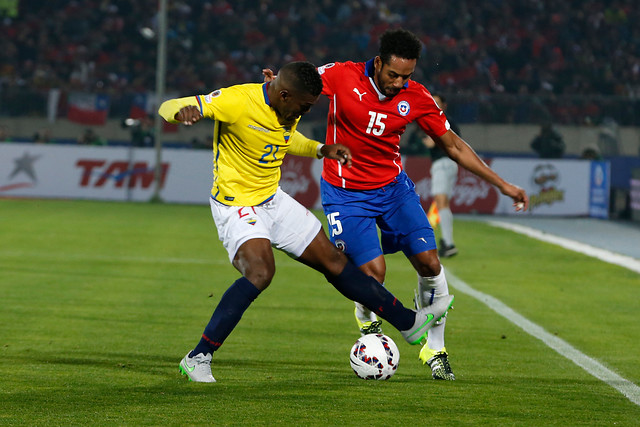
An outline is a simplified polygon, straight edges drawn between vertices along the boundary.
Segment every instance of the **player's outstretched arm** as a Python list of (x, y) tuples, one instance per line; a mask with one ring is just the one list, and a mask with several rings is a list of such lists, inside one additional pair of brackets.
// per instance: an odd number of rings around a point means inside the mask
[(290, 140), (290, 144), (288, 153), (299, 156), (321, 158), (325, 157), (329, 159), (338, 160), (341, 164), (350, 168), (352, 164), (352, 156), (349, 148), (342, 144), (323, 144), (315, 140), (306, 137), (300, 132), (296, 130)]
[(529, 199), (524, 189), (520, 187), (505, 181), (484, 162), (467, 143), (454, 132), (450, 130), (443, 135), (435, 140), (447, 153), (449, 157), (455, 161), (461, 166), (490, 183), (494, 185), (505, 195), (511, 198), (516, 211), (525, 211), (528, 209)]

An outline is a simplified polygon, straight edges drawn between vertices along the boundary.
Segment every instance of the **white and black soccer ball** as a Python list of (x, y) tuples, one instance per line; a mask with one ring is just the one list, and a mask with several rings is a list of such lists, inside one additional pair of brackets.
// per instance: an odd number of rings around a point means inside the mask
[(364, 379), (386, 380), (392, 377), (396, 371), (400, 357), (398, 348), (394, 341), (388, 336), (381, 334), (368, 334), (358, 339), (353, 346), (350, 352), (350, 365), (357, 376)]

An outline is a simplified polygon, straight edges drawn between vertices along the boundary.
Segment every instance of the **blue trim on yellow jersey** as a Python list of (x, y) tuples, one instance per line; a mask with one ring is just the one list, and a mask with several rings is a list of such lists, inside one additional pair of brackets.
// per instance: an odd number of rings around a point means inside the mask
[(271, 196), (265, 200), (259, 203), (258, 206), (261, 205), (262, 205), (272, 200), (275, 196), (275, 194)]
[[(375, 58), (373, 58), (365, 63), (365, 76), (373, 78), (375, 74), (374, 66), (374, 62)], [(403, 86), (405, 88), (409, 87), (408, 86), (408, 80)]]
[[(220, 126), (220, 122), (216, 120), (214, 123), (213, 141), (212, 142), (213, 146), (215, 147), (214, 152), (215, 155), (213, 161), (213, 170), (214, 180), (217, 173), (218, 165), (218, 161), (220, 154), (219, 146), (220, 142), (220, 132), (219, 134)], [(215, 195), (212, 195), (212, 198), (217, 201), (216, 199), (219, 194), (220, 190), (219, 191), (219, 187)]]
[(202, 102), (199, 95), (196, 95), (196, 100), (197, 100), (201, 115), (204, 116), (204, 114)]
[[(213, 144), (217, 147), (220, 143), (220, 122), (216, 120), (214, 123), (214, 137)], [(220, 155), (220, 151), (219, 149), (215, 151), (216, 154), (214, 160), (214, 166), (217, 166), (217, 163)]]
[[(210, 195), (211, 198), (216, 202), (222, 205), (227, 206), (231, 206), (221, 202), (216, 198), (219, 193), (219, 191), (215, 194), (217, 195)], [(275, 194), (269, 197), (265, 200), (257, 204), (256, 206), (259, 206), (264, 204), (272, 200), (275, 196)]]
[(264, 98), (265, 98), (265, 103), (270, 106), (271, 106), (270, 101), (268, 94), (268, 90), (269, 82), (265, 82), (262, 86)]

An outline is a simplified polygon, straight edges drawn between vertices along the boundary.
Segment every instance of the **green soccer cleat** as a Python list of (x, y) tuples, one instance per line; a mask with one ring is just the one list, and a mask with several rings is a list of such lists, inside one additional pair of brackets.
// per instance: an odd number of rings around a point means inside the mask
[(370, 334), (383, 334), (381, 326), (382, 322), (379, 320), (375, 321), (369, 322), (365, 322), (361, 328), (360, 327), (360, 332), (362, 336)]
[(400, 332), (404, 338), (409, 344), (414, 345), (418, 344), (427, 337), (428, 330), (436, 324), (447, 312), (453, 303), (454, 299), (454, 295), (448, 295), (446, 296), (436, 297), (430, 306), (419, 309), (416, 313), (415, 321), (413, 327), (407, 330)]
[(423, 364), (427, 364), (431, 369), (433, 379), (440, 380), (447, 380), (451, 381), (455, 380), (455, 376), (453, 373), (448, 360), (448, 354), (445, 348), (437, 352), (431, 349), (425, 344), (419, 353), (419, 357)]
[(360, 332), (362, 336), (369, 334), (383, 334), (381, 326), (382, 321), (378, 320), (375, 320), (363, 322), (359, 319), (358, 314), (358, 310), (357, 307), (354, 311), (354, 315)]
[(180, 372), (188, 377), (189, 381), (198, 382), (204, 382), (211, 383), (216, 382), (215, 378), (212, 376), (211, 367), (212, 354), (208, 353), (207, 355), (200, 353), (190, 358), (188, 353), (182, 360), (179, 366)]

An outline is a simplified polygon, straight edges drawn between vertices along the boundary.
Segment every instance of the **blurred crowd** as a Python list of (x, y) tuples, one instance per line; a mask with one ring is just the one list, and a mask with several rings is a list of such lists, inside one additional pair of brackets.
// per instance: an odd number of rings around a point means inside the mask
[[(377, 51), (377, 38), (386, 28), (403, 27), (416, 33), (424, 43), (424, 51), (415, 78), (437, 91), (450, 93), (563, 94), (595, 94), (640, 97), (640, 26), (632, 23), (640, 21), (640, 11), (635, 0), (488, 0), (484, 1), (378, 0), (232, 0), (188, 1), (170, 0), (169, 4), (167, 89), (188, 93), (204, 91), (240, 82), (261, 80), (260, 70), (266, 66), (276, 69), (287, 61), (305, 59), (318, 65), (337, 60), (367, 60)], [(158, 0), (14, 0), (18, 13), (0, 9), (0, 85), (112, 92), (124, 90), (153, 90), (155, 86), (157, 17)]]

